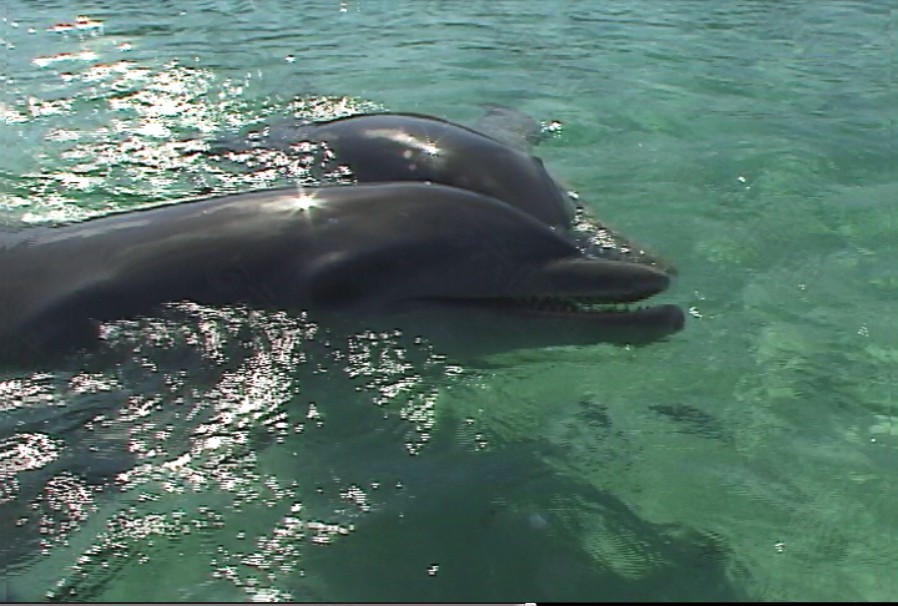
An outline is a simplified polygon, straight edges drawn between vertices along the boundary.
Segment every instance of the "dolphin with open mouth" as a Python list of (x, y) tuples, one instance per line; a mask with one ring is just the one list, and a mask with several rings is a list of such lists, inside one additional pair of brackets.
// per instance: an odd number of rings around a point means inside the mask
[(670, 276), (648, 265), (588, 256), (550, 226), (518, 208), (475, 191), (425, 182), (387, 182), (302, 189), (293, 187), (209, 198), (114, 214), (64, 226), (31, 228), (0, 237), (0, 362), (13, 365), (95, 344), (101, 322), (153, 313), (160, 304), (184, 300), (213, 305), (243, 304), (274, 310), (308, 310), (314, 317), (355, 328), (410, 328), (440, 343), (443, 337), (487, 350), (597, 342), (639, 344), (654, 341), (682, 329), (685, 316), (675, 304), (636, 308), (629, 306), (666, 289)]

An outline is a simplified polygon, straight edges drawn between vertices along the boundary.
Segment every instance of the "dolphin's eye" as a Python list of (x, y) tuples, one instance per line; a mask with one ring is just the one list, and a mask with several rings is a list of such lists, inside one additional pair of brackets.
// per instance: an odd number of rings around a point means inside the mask
[(356, 283), (343, 281), (329, 280), (312, 290), (311, 297), (315, 308), (332, 308), (336, 309), (352, 307), (360, 301), (363, 297), (364, 293), (360, 283)]
[(399, 247), (386, 247), (380, 250), (362, 250), (357, 253), (340, 252), (332, 255), (317, 265), (310, 279), (309, 292), (312, 306), (317, 309), (331, 310), (351, 308), (370, 303), (391, 291), (396, 282), (408, 274), (417, 259), (414, 254)]
[(364, 307), (369, 308), (392, 309), (403, 301), (420, 297), (423, 288), (428, 293), (435, 287), (433, 283), (440, 283), (446, 274), (445, 266), (448, 259), (454, 259), (453, 251), (443, 247), (430, 246), (413, 239), (404, 243), (333, 253), (319, 262), (309, 275), (308, 288), (310, 303), (315, 309), (332, 310)]
[(371, 287), (365, 277), (363, 268), (361, 274), (356, 273), (360, 268), (356, 268), (360, 263), (345, 259), (339, 259), (325, 264), (316, 271), (310, 285), (309, 296), (314, 309), (335, 309), (350, 308), (365, 299), (365, 289)]

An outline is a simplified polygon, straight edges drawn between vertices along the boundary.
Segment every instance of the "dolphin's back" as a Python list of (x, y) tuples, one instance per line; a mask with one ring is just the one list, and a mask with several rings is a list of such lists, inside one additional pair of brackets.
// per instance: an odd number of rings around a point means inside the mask
[(438, 118), (414, 114), (383, 113), (350, 116), (309, 126), (297, 132), (300, 137), (326, 146), (326, 153), (332, 153), (335, 163), (348, 166), (354, 179), (359, 182), (412, 181), (427, 181), (464, 189), (495, 198), (523, 211), (551, 227), (568, 228), (576, 211), (573, 202), (548, 173), (540, 159), (490, 136)]

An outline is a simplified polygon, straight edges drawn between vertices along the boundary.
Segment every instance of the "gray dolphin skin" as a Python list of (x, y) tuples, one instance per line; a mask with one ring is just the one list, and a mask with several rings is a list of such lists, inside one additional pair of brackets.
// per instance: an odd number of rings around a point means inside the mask
[(539, 123), (526, 114), (500, 106), (486, 105), (486, 112), (473, 129), (431, 116), (407, 113), (380, 113), (352, 115), (324, 122), (306, 123), (288, 120), (270, 124), (247, 139), (225, 141), (214, 147), (214, 154), (226, 156), (232, 151), (238, 155), (255, 150), (273, 150), (290, 155), (306, 155), (307, 164), (314, 167), (348, 168), (354, 182), (425, 181), (457, 187), (490, 196), (513, 206), (561, 232), (589, 255), (650, 264), (674, 274), (674, 268), (662, 259), (597, 221), (579, 201), (572, 198), (550, 175), (540, 159), (529, 153), (541, 134)]
[(267, 309), (308, 311), (314, 316), (355, 327), (411, 328), (439, 341), (442, 336), (501, 349), (546, 345), (606, 342), (625, 344), (651, 343), (683, 328), (684, 313), (674, 304), (632, 309), (625, 306), (665, 290), (669, 275), (648, 265), (589, 257), (544, 221), (492, 197), (460, 188), (420, 182), (387, 182), (303, 189), (293, 187), (217, 197), (114, 214), (64, 226), (31, 228), (0, 237), (0, 363), (16, 365), (93, 345), (97, 340), (99, 322), (150, 314), (162, 303), (185, 300), (214, 305), (245, 304)]

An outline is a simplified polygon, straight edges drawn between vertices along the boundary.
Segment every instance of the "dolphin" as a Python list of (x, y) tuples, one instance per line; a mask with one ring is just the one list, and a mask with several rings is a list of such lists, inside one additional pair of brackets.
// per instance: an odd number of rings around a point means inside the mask
[(361, 327), (383, 324), (402, 329), (407, 323), (423, 335), (492, 343), (504, 348), (599, 342), (642, 345), (681, 330), (685, 319), (679, 307), (670, 304), (638, 308), (628, 306), (667, 289), (670, 277), (663, 271), (644, 264), (590, 257), (544, 222), (521, 209), (475, 191), (433, 183), (405, 181), (311, 188), (290, 187), (214, 197), (118, 213), (58, 227), (33, 227), (0, 237), (0, 363), (16, 365), (96, 344), (99, 323), (154, 313), (161, 304), (185, 300), (212, 305), (242, 304), (273, 310), (307, 310), (313, 316)]
[(530, 153), (542, 134), (538, 123), (525, 114), (498, 105), (485, 105), (485, 115), (471, 128), (429, 115), (409, 113), (377, 113), (357, 114), (321, 122), (281, 121), (270, 124), (243, 140), (225, 139), (212, 146), (213, 154), (226, 157), (264, 149), (305, 156), (312, 171), (319, 178), (329, 174), (340, 174), (340, 167), (347, 167), (353, 181), (359, 183), (387, 181), (427, 181), (466, 189), (494, 197), (538, 219), (568, 238), (585, 252), (595, 256), (646, 263), (674, 273), (670, 264), (595, 219), (583, 203), (570, 195), (547, 171), (541, 159)]
[(323, 122), (304, 124), (278, 124), (263, 141), (269, 147), (290, 153), (315, 153), (313, 165), (320, 169), (341, 165), (349, 167), (354, 181), (361, 183), (392, 181), (428, 181), (470, 190), (491, 196), (514, 206), (553, 227), (567, 226), (573, 218), (574, 207), (544, 168), (540, 159), (493, 138), (452, 122), (426, 115), (389, 113), (371, 113), (353, 115)]

